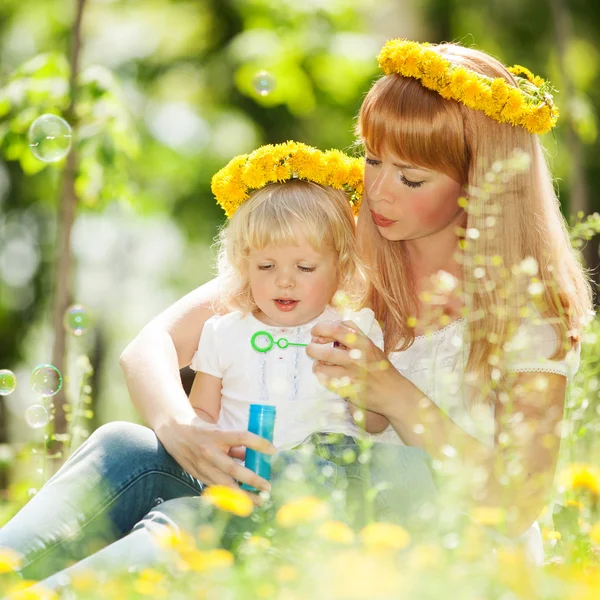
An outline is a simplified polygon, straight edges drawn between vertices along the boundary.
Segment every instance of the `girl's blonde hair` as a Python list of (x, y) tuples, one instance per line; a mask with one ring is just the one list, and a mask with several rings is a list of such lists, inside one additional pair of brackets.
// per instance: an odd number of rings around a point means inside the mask
[[(357, 126), (357, 134), (377, 156), (391, 154), (405, 161), (441, 172), (462, 184), (466, 198), (466, 225), (460, 236), (458, 260), (463, 264), (463, 286), (470, 347), (466, 371), (489, 376), (495, 365), (502, 364), (504, 343), (510, 339), (524, 314), (524, 307), (532, 298), (531, 277), (528, 281), (519, 266), (529, 256), (529, 275), (534, 274), (537, 261), (537, 282), (535, 304), (554, 326), (562, 342), (552, 358), (563, 358), (591, 310), (591, 289), (583, 269), (571, 245), (541, 145), (537, 137), (521, 127), (500, 123), (485, 115), (427, 89), (416, 79), (391, 74), (378, 79), (362, 103)], [(379, 235), (365, 203), (358, 217), (358, 236), (362, 257), (370, 269), (370, 300), (385, 332), (386, 352), (407, 349), (415, 339), (407, 318), (416, 315), (418, 305), (405, 244), (386, 240)], [(516, 80), (499, 61), (482, 52), (453, 44), (430, 46), (448, 60), (490, 77), (501, 77), (516, 86)], [(520, 167), (509, 167), (516, 151), (529, 158)]]
[(218, 273), (220, 288), (219, 308), (252, 312), (257, 309), (249, 286), (248, 257), (251, 249), (259, 250), (269, 245), (296, 244), (299, 231), (313, 248), (320, 253), (326, 247), (336, 252), (338, 263), (338, 289), (348, 300), (348, 306), (353, 309), (362, 307), (366, 295), (367, 285), (362, 264), (358, 258), (355, 221), (347, 195), (342, 191), (303, 180), (291, 180), (284, 182), (271, 184), (254, 192), (240, 207), (221, 230), (218, 239)]

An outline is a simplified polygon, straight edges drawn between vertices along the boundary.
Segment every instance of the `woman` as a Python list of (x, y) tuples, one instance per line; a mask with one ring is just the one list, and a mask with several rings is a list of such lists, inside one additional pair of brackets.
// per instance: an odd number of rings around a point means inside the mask
[[(435, 459), (453, 458), (478, 471), (461, 497), (465, 512), (475, 515), (478, 507), (499, 509), (498, 529), (513, 537), (525, 534), (536, 561), (540, 560), (541, 540), (534, 524), (550, 488), (556, 463), (567, 380), (577, 370), (579, 334), (591, 309), (590, 288), (570, 246), (537, 134), (551, 129), (557, 119), (548, 85), (521, 67), (511, 72), (487, 54), (452, 44), (432, 46), (392, 39), (378, 57), (385, 74), (370, 90), (361, 108), (357, 132), (366, 150), (365, 197), (358, 220), (359, 243), (372, 279), (371, 302), (385, 333), (385, 354), (347, 323), (316, 324), (307, 353), (315, 360), (314, 369), (323, 382), (336, 386), (347, 376), (360, 392), (352, 400), (385, 417), (392, 423), (387, 435), (400, 437), (413, 460), (403, 462), (408, 483), (428, 471), (427, 462), (413, 452), (421, 447)], [(86, 538), (101, 517), (112, 525), (103, 542), (117, 541), (79, 564), (86, 567), (131, 557), (143, 545), (150, 561), (151, 545), (143, 542), (149, 530), (171, 520), (167, 509), (151, 510), (153, 503), (201, 493), (202, 483), (237, 486), (237, 481), (268, 490), (268, 484), (235, 461), (245, 447), (271, 452), (270, 444), (246, 432), (225, 432), (197, 418), (180, 384), (179, 369), (191, 363), (204, 322), (211, 317), (218, 290), (216, 280), (190, 293), (152, 321), (124, 351), (121, 360), (132, 401), (152, 430), (129, 424), (112, 424), (99, 429), (49, 484), (0, 533), (0, 543), (26, 554), (29, 572), (40, 577), (56, 571), (65, 557), (80, 558), (86, 551), (69, 543), (65, 525)], [(106, 490), (93, 506), (82, 506), (72, 494), (81, 492), (78, 475), (106, 481)], [(46, 506), (51, 506), (55, 525), (43, 523)]]

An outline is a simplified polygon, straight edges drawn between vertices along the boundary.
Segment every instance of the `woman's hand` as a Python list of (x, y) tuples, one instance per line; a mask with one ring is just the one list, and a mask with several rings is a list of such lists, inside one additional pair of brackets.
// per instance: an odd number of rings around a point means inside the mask
[[(203, 483), (209, 485), (219, 484), (239, 489), (237, 481), (251, 485), (257, 489), (267, 491), (271, 488), (268, 482), (234, 460), (234, 458), (243, 458), (247, 447), (266, 454), (275, 454), (275, 447), (265, 439), (247, 431), (226, 431), (201, 419), (194, 414), (185, 419), (173, 420), (156, 429), (156, 434), (169, 453), (185, 471)], [(249, 494), (258, 505), (260, 501), (256, 494)]]
[(321, 383), (341, 396), (346, 397), (354, 404), (361, 408), (370, 410), (386, 416), (389, 403), (397, 392), (399, 380), (405, 379), (393, 366), (382, 351), (351, 321), (324, 321), (316, 324), (311, 331), (313, 338), (307, 349), (307, 354), (314, 359), (313, 370)]

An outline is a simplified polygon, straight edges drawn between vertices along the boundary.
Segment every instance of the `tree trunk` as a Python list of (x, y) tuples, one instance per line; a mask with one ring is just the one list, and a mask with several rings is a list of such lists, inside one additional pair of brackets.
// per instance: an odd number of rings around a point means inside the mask
[[(72, 148), (68, 156), (63, 182), (58, 219), (56, 251), (55, 285), (53, 302), (54, 306), (53, 322), (54, 326), (54, 343), (51, 363), (62, 373), (64, 381), (68, 382), (66, 370), (66, 354), (67, 336), (63, 323), (65, 312), (72, 301), (72, 273), (71, 235), (76, 213), (77, 201), (75, 190), (75, 179), (77, 168), (77, 155), (75, 143)], [(70, 104), (66, 112), (66, 118), (75, 130), (75, 111), (81, 47), (81, 26), (86, 0), (77, 0), (77, 9), (72, 38), (70, 87)], [(62, 389), (54, 398), (54, 432), (60, 435), (66, 433), (66, 420), (63, 406), (66, 400), (65, 384)]]

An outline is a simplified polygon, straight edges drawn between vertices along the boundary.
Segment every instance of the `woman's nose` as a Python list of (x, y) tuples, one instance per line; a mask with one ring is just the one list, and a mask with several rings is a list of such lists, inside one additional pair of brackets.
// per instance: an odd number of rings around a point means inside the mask
[(370, 184), (367, 190), (368, 197), (373, 201), (385, 201), (390, 202), (393, 200), (392, 187), (392, 181), (390, 171), (382, 167), (378, 171), (376, 175)]

